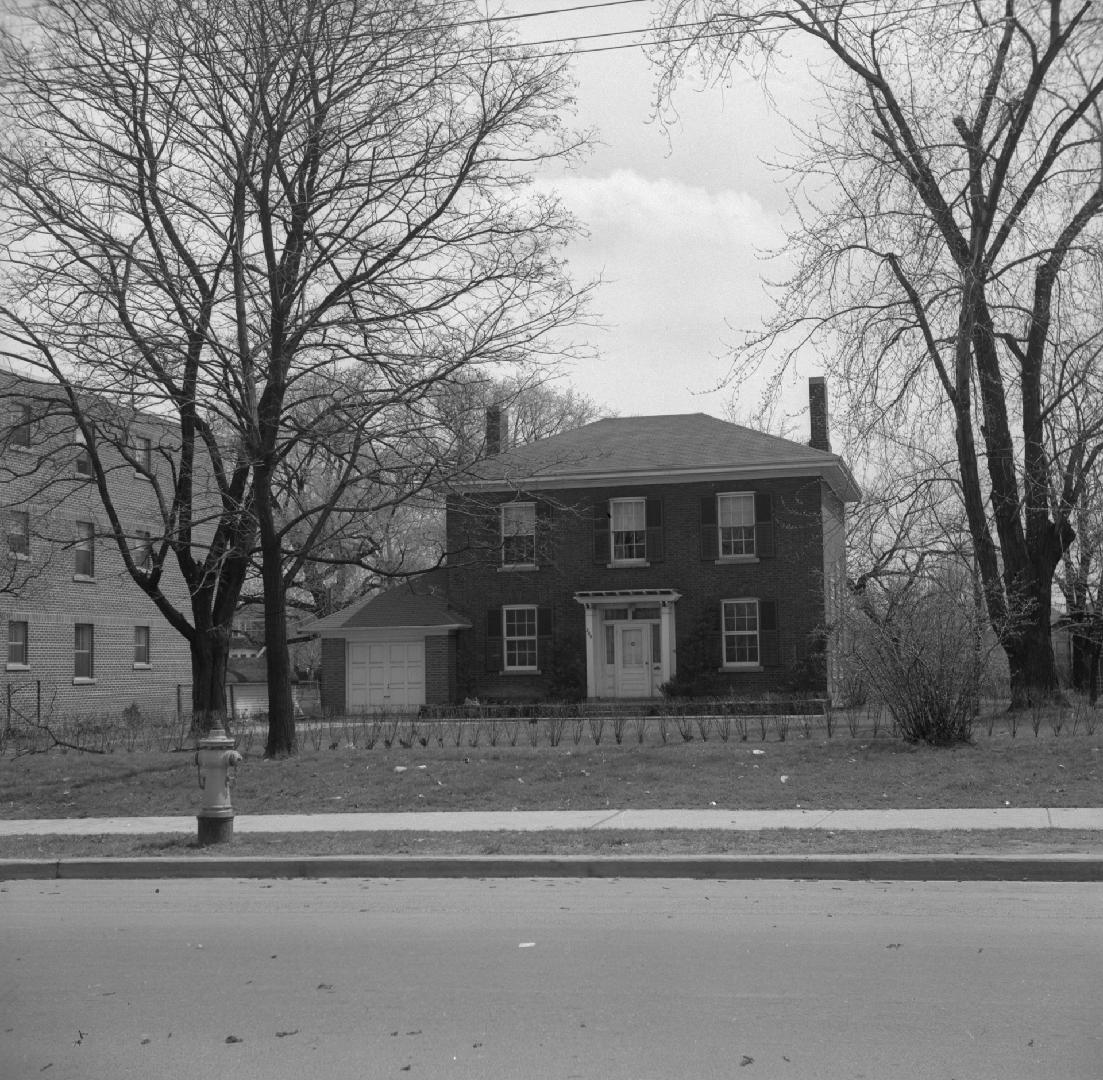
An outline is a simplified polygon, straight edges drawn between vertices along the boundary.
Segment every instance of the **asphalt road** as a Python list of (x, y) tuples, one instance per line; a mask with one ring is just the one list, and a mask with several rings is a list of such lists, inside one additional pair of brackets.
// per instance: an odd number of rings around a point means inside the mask
[(989, 1080), (1099, 1080), (1103, 1075), (1103, 887), (1091, 884), (613, 881), (535, 880), (9, 882), (0, 888), (0, 1076), (5, 1080), (122, 1080), (170, 1077), (293, 1078), (457, 1077), (475, 1080), (686, 1080), (786, 1078)]

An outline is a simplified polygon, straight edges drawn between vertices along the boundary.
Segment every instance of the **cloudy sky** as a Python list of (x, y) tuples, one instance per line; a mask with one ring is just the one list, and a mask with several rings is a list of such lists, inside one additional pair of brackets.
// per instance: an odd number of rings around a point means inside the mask
[[(605, 280), (594, 303), (604, 328), (585, 332), (602, 359), (570, 372), (571, 385), (623, 415), (701, 411), (723, 416), (733, 389), (716, 389), (726, 371), (725, 348), (746, 329), (756, 329), (770, 306), (763, 280), (780, 277), (785, 267), (762, 256), (780, 244), (787, 201), (779, 176), (764, 164), (788, 145), (786, 128), (769, 108), (761, 88), (746, 77), (721, 90), (686, 85), (675, 98), (680, 122), (667, 132), (651, 119), (655, 78), (641, 49), (579, 53), (574, 62), (579, 104), (578, 124), (598, 128), (600, 142), (586, 162), (570, 172), (544, 176), (589, 230), (588, 239), (573, 246), (568, 255), (579, 280), (599, 275)], [(534, 41), (645, 28), (649, 17), (649, 3), (628, 3), (617, 7), (526, 18), (516, 24), (522, 40)], [(770, 86), (782, 109), (800, 109), (816, 92), (804, 66), (795, 64)], [(565, 7), (578, 0), (508, 0), (506, 12), (530, 13)], [(801, 411), (806, 400), (803, 379), (817, 372), (809, 368), (785, 396), (791, 411)], [(741, 387), (740, 414), (752, 411), (761, 387)], [(580, 50), (623, 43), (632, 37), (578, 40)]]

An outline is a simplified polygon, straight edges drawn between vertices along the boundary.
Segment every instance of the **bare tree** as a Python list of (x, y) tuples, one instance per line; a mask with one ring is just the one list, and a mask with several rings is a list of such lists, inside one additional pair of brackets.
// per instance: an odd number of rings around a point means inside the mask
[(1078, 282), (1097, 256), (1103, 200), (1103, 59), (1101, 18), (1089, 4), (990, 0), (924, 5), (872, 0), (795, 0), (779, 8), (747, 0), (669, 0), (662, 12), (666, 92), (692, 61), (722, 74), (738, 63), (769, 63), (791, 36), (819, 47), (826, 112), (802, 134), (805, 156), (793, 165), (802, 219), (787, 248), (797, 265), (770, 326), (738, 352), (732, 378), (768, 357), (784, 365), (809, 344), (818, 347), (834, 378), (847, 392), (859, 427), (889, 429), (915, 410), (953, 433), (959, 486), (989, 616), (1009, 659), (1013, 708), (1049, 698), (1058, 691), (1050, 631), (1050, 595), (1055, 569), (1074, 535), (1069, 515), (1084, 493), (1074, 461), (1099, 452), (1100, 430), (1090, 426), (1065, 443), (1061, 460), (1053, 460), (1045, 429), (1053, 406), (1054, 369), (1070, 394), (1084, 385), (1083, 354), (1063, 347), (1061, 324), (1084, 299)]
[[(343, 399), (340, 407), (376, 416), (417, 403), (433, 385), (472, 365), (510, 364), (539, 353), (546, 334), (577, 316), (585, 291), (571, 287), (555, 251), (574, 228), (557, 203), (526, 191), (526, 173), (543, 160), (570, 158), (585, 145), (560, 119), (571, 103), (564, 58), (518, 49), (501, 23), (487, 20), (467, 1), (378, 3), (362, 0), (46, 0), (27, 11), (19, 37), (5, 41), (2, 99), (8, 123), (0, 149), (0, 218), (4, 221), (4, 321), (24, 360), (74, 394), (86, 387), (174, 418), (181, 447), (164, 538), (191, 584), (218, 597), (209, 614), (165, 612), (193, 644), (199, 705), (217, 713), (226, 705), (207, 648), (226, 651), (231, 613), (256, 549), (263, 583), (270, 711), (267, 754), (293, 753), (296, 747), (289, 679), (285, 549), (278, 494), (282, 464), (327, 430), (330, 412), (306, 405), (343, 385), (342, 370), (358, 367), (357, 400)], [(193, 475), (200, 459), (213, 477), (217, 510), (202, 541), (193, 527)], [(338, 502), (313, 516), (307, 542), (323, 531)]]

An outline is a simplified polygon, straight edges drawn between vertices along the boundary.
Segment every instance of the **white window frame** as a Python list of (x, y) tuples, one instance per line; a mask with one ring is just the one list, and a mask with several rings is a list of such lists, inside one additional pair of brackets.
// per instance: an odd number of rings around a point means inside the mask
[(134, 625), (134, 653), (133, 668), (138, 669), (147, 669), (151, 667), (151, 634), (149, 625)]
[[(647, 563), (647, 501), (645, 497), (613, 498), (609, 502), (610, 524), (610, 563), (617, 566), (632, 565), (643, 565)], [(629, 508), (638, 509), (640, 528), (618, 529), (617, 514), (619, 509)], [(625, 538), (631, 535), (632, 539), (623, 539), (618, 543), (618, 535)], [(637, 549), (642, 554), (634, 554)]]
[[(717, 495), (717, 545), (718, 556), (721, 561), (738, 561), (757, 557), (757, 547), (755, 507), (755, 492), (722, 492)], [(737, 524), (725, 524), (723, 510), (724, 500), (740, 500), (750, 506), (750, 521)], [(726, 543), (732, 550), (725, 551)], [(737, 546), (742, 550), (734, 550)]]
[[(29, 670), (29, 624), (27, 620), (10, 620), (8, 624), (8, 653), (6, 666), (8, 670)], [(12, 645), (18, 643), (21, 647), (22, 658), (13, 658)], [(20, 636), (15, 633), (15, 627), (21, 627)]]
[(137, 568), (147, 571), (153, 568), (153, 543), (151, 531), (146, 530), (136, 530), (137, 544), (135, 548), (135, 554), (134, 561)]
[[(742, 597), (722, 600), (721, 605), (722, 661), (724, 669), (756, 669), (761, 667), (761, 612), (758, 598)], [(737, 606), (744, 608), (751, 607), (754, 621), (753, 630), (737, 624), (730, 629), (728, 616), (730, 607), (733, 617), (737, 617)], [(740, 642), (752, 642), (754, 659), (732, 659), (731, 654), (738, 655), (737, 646)]]
[[(74, 683), (88, 683), (95, 682), (95, 649), (94, 624), (86, 623), (76, 623), (74, 627)], [(82, 657), (87, 657), (86, 664), (82, 665)], [(86, 632), (85, 636), (86, 640), (82, 641), (82, 631)], [(81, 670), (83, 665), (86, 670)]]
[(77, 454), (74, 463), (75, 472), (81, 477), (92, 478), (94, 473), (90, 452), (83, 434), (78, 431), (75, 438), (75, 443), (77, 447)]
[[(74, 548), (74, 579), (84, 581), (90, 581), (95, 579), (95, 523), (88, 521), (76, 521), (77, 536)], [(87, 569), (79, 568), (82, 554), (87, 558)]]
[[(536, 567), (536, 502), (512, 502), (503, 504), (500, 511), (500, 524), (502, 559), (502, 568), (517, 569), (530, 569)], [(520, 560), (510, 558), (509, 541), (518, 537), (530, 538), (531, 550), (531, 558)], [(531, 526), (522, 532), (517, 526)], [(515, 520), (512, 524), (508, 521), (509, 516), (514, 516)], [(517, 521), (517, 516), (530, 519)], [(523, 510), (525, 515), (517, 514)]]
[[(538, 609), (536, 605), (507, 605), (502, 608), (503, 659), (503, 672), (538, 672)], [(524, 663), (518, 663), (518, 652), (519, 648), (524, 648)], [(518, 626), (518, 617), (525, 615), (525, 624), (522, 628)], [(511, 660), (511, 643), (515, 646)], [(531, 656), (531, 663), (527, 662)]]

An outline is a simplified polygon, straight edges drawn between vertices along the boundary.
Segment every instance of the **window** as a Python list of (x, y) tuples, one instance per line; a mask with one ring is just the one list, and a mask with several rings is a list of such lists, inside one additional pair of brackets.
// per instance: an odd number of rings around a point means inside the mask
[(646, 560), (647, 551), (646, 499), (613, 499), (610, 504), (612, 551), (612, 559), (614, 563)]
[(75, 548), (74, 569), (75, 576), (83, 578), (94, 578), (95, 572), (94, 523), (77, 521), (76, 526), (77, 536)]
[(29, 511), (9, 511), (8, 547), (11, 554), (18, 558), (27, 558), (29, 554)]
[(741, 556), (752, 556), (756, 554), (755, 535), (755, 501), (753, 493), (730, 493), (717, 495), (718, 542), (720, 558), (729, 558)]
[(91, 477), (93, 474), (93, 468), (90, 454), (82, 434), (78, 433), (76, 437), (77, 449), (75, 461), (75, 469), (78, 475), (85, 477)]
[(8, 667), (25, 667), (29, 665), (29, 642), (28, 623), (24, 621), (8, 621)]
[(150, 666), (150, 626), (134, 626), (134, 666)]
[(512, 503), (501, 506), (502, 566), (536, 566), (536, 508), (535, 503)]
[(150, 437), (140, 436), (133, 436), (133, 453), (136, 469), (142, 474), (148, 476), (152, 470), (152, 445)]
[(74, 631), (74, 679), (90, 680), (94, 678), (94, 624), (75, 624)]
[(759, 635), (759, 620), (758, 601), (754, 599), (724, 601), (722, 607), (723, 662), (725, 666), (740, 665), (758, 665), (760, 660)]
[(22, 404), (16, 408), (16, 421), (10, 433), (9, 446), (28, 450), (32, 445), (33, 427), (33, 416), (30, 405)]
[(153, 558), (153, 548), (151, 534), (148, 530), (137, 530), (136, 534), (137, 540), (133, 554), (134, 562), (139, 569), (148, 570), (152, 568)]
[(537, 607), (523, 606), (503, 608), (505, 670), (536, 670), (538, 649)]

